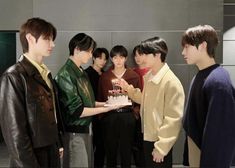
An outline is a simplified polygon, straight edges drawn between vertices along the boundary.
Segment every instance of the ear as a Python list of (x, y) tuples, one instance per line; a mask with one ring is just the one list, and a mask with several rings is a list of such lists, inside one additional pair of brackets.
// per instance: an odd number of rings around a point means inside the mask
[(75, 49), (80, 52), (80, 50), (77, 46)]
[(26, 36), (26, 38), (29, 44), (31, 44), (36, 41), (35, 38), (31, 33), (27, 33)]
[(201, 50), (207, 50), (207, 43), (208, 42), (204, 41), (199, 45), (198, 49)]
[(154, 54), (154, 56), (155, 58), (159, 58), (160, 60), (161, 54), (162, 53), (158, 53)]
[(74, 49), (74, 55), (78, 55), (78, 54), (80, 51), (81, 50), (77, 47), (75, 48)]

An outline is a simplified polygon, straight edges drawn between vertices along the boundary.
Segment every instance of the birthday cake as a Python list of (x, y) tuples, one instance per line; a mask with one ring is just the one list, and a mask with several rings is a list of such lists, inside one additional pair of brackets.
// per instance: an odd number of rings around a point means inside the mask
[(129, 101), (127, 93), (120, 90), (109, 90), (108, 95), (107, 106), (112, 105), (130, 105), (132, 104), (130, 100)]

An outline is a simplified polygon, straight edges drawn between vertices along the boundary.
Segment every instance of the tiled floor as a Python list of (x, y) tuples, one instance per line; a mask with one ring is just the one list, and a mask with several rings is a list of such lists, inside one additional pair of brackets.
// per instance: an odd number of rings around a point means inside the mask
[(7, 149), (5, 144), (1, 142), (0, 145), (0, 166), (1, 168), (4, 167), (9, 167), (9, 159)]

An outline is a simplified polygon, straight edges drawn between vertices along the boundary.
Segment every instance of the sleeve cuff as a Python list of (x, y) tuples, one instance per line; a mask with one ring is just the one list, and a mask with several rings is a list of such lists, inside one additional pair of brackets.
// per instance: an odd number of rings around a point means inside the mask
[(84, 109), (84, 106), (82, 105), (80, 106), (79, 106), (75, 112), (74, 112), (72, 116), (75, 117), (80, 117)]

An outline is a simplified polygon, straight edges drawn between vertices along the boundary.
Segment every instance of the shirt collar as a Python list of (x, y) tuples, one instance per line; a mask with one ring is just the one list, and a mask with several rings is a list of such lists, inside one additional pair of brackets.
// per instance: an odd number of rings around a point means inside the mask
[[(166, 62), (163, 67), (158, 71), (160, 72), (156, 72), (158, 73), (152, 77), (153, 78), (148, 81), (151, 81), (156, 84), (160, 84), (159, 83), (164, 76), (168, 71), (170, 69), (168, 65), (167, 64)], [(149, 79), (150, 75), (151, 77), (151, 72), (152, 71), (148, 72), (147, 78)]]
[(35, 61), (29, 57), (25, 55), (23, 56), (25, 57), (36, 67), (40, 74), (42, 74), (44, 70), (45, 72), (46, 70), (46, 74), (47, 76), (50, 72), (50, 71), (45, 64), (41, 63), (43, 64), (39, 64)]

